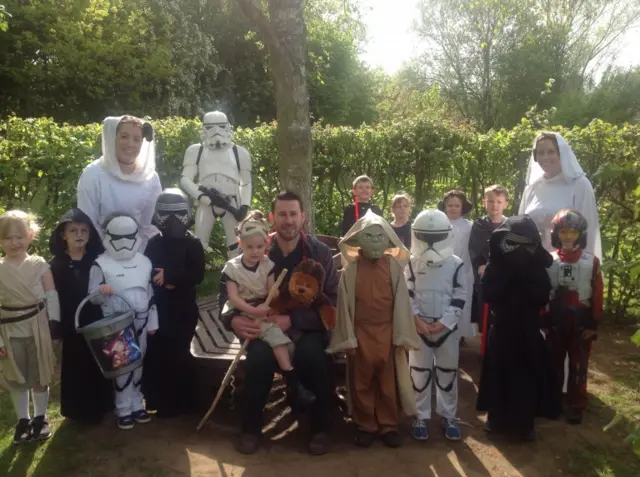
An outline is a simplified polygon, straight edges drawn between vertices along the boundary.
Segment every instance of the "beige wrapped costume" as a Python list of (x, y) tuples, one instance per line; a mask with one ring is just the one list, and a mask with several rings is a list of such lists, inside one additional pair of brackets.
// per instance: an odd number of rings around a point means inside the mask
[[(370, 212), (356, 222), (339, 244), (345, 266), (340, 281), (338, 297), (337, 323), (327, 352), (333, 353), (354, 350), (348, 361), (349, 408), (355, 423), (361, 431), (383, 433), (397, 430), (401, 410), (408, 415), (416, 414), (415, 399), (411, 383), (405, 350), (419, 348), (419, 339), (413, 318), (410, 300), (403, 272), (409, 257), (409, 253), (388, 223), (378, 215)], [(388, 238), (388, 246), (383, 256), (376, 260), (369, 259), (361, 252), (358, 235), (374, 226), (380, 226)]]
[[(0, 345), (6, 348), (8, 355), (6, 359), (0, 359), (0, 385), (10, 389), (28, 389), (35, 385), (46, 386), (50, 384), (54, 371), (55, 360), (52, 345), (47, 310), (44, 304), (44, 293), (41, 280), (49, 266), (42, 257), (33, 255), (27, 257), (19, 266), (0, 260), (0, 303), (5, 309), (0, 310)], [(16, 323), (7, 323), (11, 318), (37, 311), (33, 317)], [(37, 371), (25, 365), (34, 350), (37, 357)], [(28, 375), (23, 375), (21, 368), (29, 369)], [(10, 311), (14, 308), (23, 308), (19, 311)]]

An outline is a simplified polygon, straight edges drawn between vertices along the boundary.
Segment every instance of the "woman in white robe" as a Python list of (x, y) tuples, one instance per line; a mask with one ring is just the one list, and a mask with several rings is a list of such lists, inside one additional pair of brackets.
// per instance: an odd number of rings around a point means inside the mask
[(602, 250), (598, 216), (593, 188), (567, 141), (559, 134), (545, 131), (536, 137), (526, 177), (526, 187), (520, 204), (519, 215), (527, 214), (534, 220), (540, 232), (544, 248), (550, 252), (554, 251), (551, 242), (551, 221), (558, 211), (567, 208), (577, 210), (586, 218), (588, 225), (586, 251), (595, 255), (602, 261)]
[(88, 165), (84, 170), (77, 184), (77, 207), (90, 217), (102, 240), (103, 238), (103, 221), (112, 212), (125, 212), (132, 216), (139, 224), (142, 243), (140, 251), (144, 250), (149, 239), (159, 232), (151, 223), (156, 201), (162, 190), (160, 180), (155, 170), (155, 149), (152, 124), (132, 116), (105, 117), (102, 133), (102, 156)]
[(472, 226), (472, 222), (464, 218), (472, 209), (472, 205), (467, 199), (465, 194), (461, 190), (454, 189), (445, 193), (443, 201), (438, 204), (438, 208), (447, 214), (452, 226), (451, 236), (453, 241), (453, 253), (461, 259), (464, 265), (463, 269), (466, 275), (468, 295), (463, 310), (463, 314), (458, 324), (461, 339), (472, 337), (476, 335), (476, 328), (475, 324), (471, 323), (472, 299), (472, 293), (474, 281), (473, 270), (469, 253), (469, 239)]
[[(595, 255), (602, 261), (602, 250), (598, 216), (595, 197), (592, 185), (583, 170), (569, 144), (561, 135), (554, 132), (543, 132), (535, 138), (526, 177), (526, 187), (520, 204), (519, 215), (527, 214), (535, 221), (541, 236), (543, 247), (550, 252), (554, 251), (551, 241), (552, 219), (562, 209), (575, 209), (586, 218), (588, 225), (586, 251)], [(568, 355), (565, 364), (564, 392), (567, 392), (568, 364)]]

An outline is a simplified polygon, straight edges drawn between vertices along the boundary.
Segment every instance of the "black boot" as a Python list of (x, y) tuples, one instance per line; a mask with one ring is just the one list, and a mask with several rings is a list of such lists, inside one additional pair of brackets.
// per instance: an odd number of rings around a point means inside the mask
[(375, 434), (373, 433), (358, 429), (355, 436), (355, 443), (357, 446), (366, 448), (371, 447), (375, 440)]
[(573, 408), (568, 408), (566, 412), (565, 411), (566, 419), (569, 424), (576, 425), (580, 424), (582, 421), (582, 411), (581, 409)]
[(13, 444), (24, 444), (30, 442), (32, 435), (31, 423), (29, 419), (20, 419), (17, 424), (15, 429)]
[(294, 413), (297, 413), (308, 408), (316, 400), (316, 396), (308, 390), (300, 383), (297, 375), (294, 369), (283, 371), (283, 375), (287, 384), (287, 393), (290, 404)]

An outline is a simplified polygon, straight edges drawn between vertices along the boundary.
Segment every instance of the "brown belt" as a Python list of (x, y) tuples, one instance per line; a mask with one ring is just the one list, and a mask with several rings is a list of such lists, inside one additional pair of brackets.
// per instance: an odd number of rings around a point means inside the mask
[(20, 322), (31, 318), (36, 315), (45, 308), (45, 301), (41, 301), (36, 304), (32, 305), (17, 307), (13, 307), (0, 305), (0, 310), (12, 312), (22, 311), (27, 310), (32, 310), (25, 314), (9, 318), (0, 318), (0, 323), (2, 325)]

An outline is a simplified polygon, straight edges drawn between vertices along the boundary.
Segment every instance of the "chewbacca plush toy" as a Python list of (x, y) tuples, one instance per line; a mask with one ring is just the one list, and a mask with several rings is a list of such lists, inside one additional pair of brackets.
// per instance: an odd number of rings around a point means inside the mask
[(280, 314), (285, 314), (298, 307), (310, 307), (318, 310), (324, 325), (326, 329), (334, 329), (336, 321), (336, 308), (332, 305), (327, 297), (322, 293), (324, 281), (325, 271), (320, 263), (311, 259), (306, 259), (299, 263), (294, 269), (287, 288), (280, 293), (280, 295), (271, 302), (270, 307), (275, 310)]

